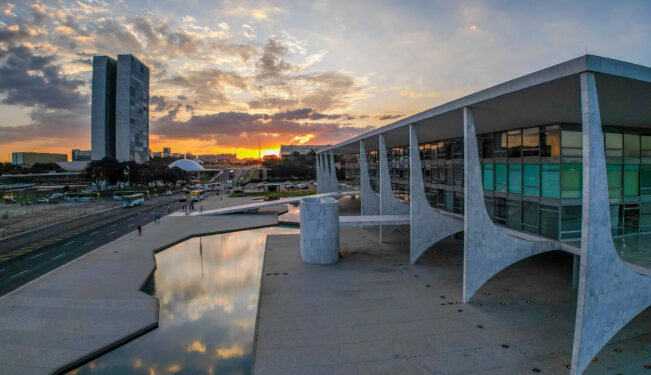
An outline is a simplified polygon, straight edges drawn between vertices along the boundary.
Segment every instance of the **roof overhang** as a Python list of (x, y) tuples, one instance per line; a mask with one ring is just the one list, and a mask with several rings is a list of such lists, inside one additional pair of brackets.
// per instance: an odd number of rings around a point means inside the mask
[(591, 55), (586, 55), (503, 83), (422, 112), (368, 132), (335, 145), (322, 149), (319, 153), (332, 150), (336, 154), (359, 153), (359, 141), (364, 141), (367, 151), (378, 150), (378, 135), (383, 134), (387, 147), (408, 145), (410, 123), (415, 125), (420, 143), (429, 142), (463, 136), (462, 115), (464, 106), (472, 108), (478, 134), (516, 128), (556, 123), (581, 123), (580, 84), (579, 74), (588, 71), (595, 73), (602, 123), (606, 125), (630, 127), (651, 128), (651, 68), (617, 60)]

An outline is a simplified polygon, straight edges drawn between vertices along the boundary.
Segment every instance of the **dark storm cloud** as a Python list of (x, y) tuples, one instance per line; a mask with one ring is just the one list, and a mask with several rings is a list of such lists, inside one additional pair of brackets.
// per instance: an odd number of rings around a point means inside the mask
[(263, 52), (256, 64), (258, 71), (258, 77), (262, 79), (271, 79), (278, 78), (285, 74), (289, 73), (293, 69), (293, 65), (284, 59), (284, 58), (288, 51), (281, 41), (273, 38), (268, 39), (263, 48)]
[(302, 108), (296, 110), (277, 113), (271, 116), (272, 119), (277, 120), (291, 120), (289, 121), (298, 120), (319, 120), (323, 119), (334, 120), (341, 119), (350, 120), (355, 118), (347, 114), (328, 114), (320, 113), (316, 112), (309, 108)]
[(167, 102), (165, 97), (163, 96), (157, 96), (155, 95), (150, 98), (149, 102), (150, 106), (154, 106), (154, 111), (157, 112), (162, 112), (167, 110), (171, 108), (171, 104)]
[(48, 139), (70, 139), (79, 137), (89, 130), (88, 124), (90, 123), (90, 116), (67, 110), (59, 109), (47, 109), (42, 106), (38, 106), (29, 114), (32, 120), (30, 124), (22, 126), (8, 127), (0, 126), (0, 144), (4, 144), (19, 141), (31, 140), (47, 138)]
[(82, 108), (87, 108), (89, 100), (87, 96), (81, 94), (76, 90), (81, 86), (88, 83), (81, 79), (68, 79), (63, 73), (60, 67), (54, 64), (54, 56), (39, 56), (33, 55), (30, 49), (22, 45), (15, 47), (11, 47), (5, 52), (0, 51), (0, 58), (6, 58), (5, 62), (0, 68), (0, 92), (6, 96), (1, 100), (4, 104), (28, 106), (40, 105), (52, 109), (65, 109), (74, 110)]

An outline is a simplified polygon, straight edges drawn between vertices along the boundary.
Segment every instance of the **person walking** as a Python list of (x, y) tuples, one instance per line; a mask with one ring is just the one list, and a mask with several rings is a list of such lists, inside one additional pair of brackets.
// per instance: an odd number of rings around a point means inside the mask
[(160, 222), (161, 215), (159, 214), (157, 214), (157, 223), (161, 223)]
[(204, 212), (203, 211), (203, 207), (204, 206), (200, 205), (200, 213)]
[(142, 233), (142, 229), (141, 225), (138, 225), (137, 230), (138, 228), (138, 235), (140, 236)]

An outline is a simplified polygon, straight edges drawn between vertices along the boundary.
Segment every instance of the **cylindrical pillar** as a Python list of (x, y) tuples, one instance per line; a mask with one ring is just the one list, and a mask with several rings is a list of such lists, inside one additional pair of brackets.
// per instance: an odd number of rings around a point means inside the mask
[(338, 262), (339, 257), (339, 210), (338, 201), (330, 197), (315, 198), (314, 197), (303, 198), (300, 204), (300, 251), (303, 262), (311, 264), (326, 264)]

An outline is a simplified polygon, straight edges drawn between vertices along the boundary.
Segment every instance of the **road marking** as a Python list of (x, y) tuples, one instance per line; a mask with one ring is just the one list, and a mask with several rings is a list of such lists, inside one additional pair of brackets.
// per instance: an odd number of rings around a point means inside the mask
[(45, 253), (41, 253), (39, 254), (38, 254), (34, 256), (31, 257), (31, 259), (34, 259), (38, 257), (43, 255)]
[(89, 235), (93, 235), (99, 232), (100, 231), (96, 231), (94, 232), (93, 232)]
[(116, 222), (115, 224), (111, 225), (111, 227), (118, 225)]
[(65, 255), (65, 253), (63, 253), (61, 254), (56, 256), (50, 259), (53, 260), (54, 260)]
[(4, 271), (6, 268), (2, 268), (1, 270), (0, 268), (0, 272)]
[(127, 225), (130, 227), (134, 225), (132, 222), (131, 224)]
[(109, 236), (117, 232), (118, 231), (114, 231), (108, 234)]
[(12, 279), (24, 273), (28, 272), (28, 269), (27, 269), (23, 271), (21, 271), (21, 272), (10, 277), (10, 279)]
[(95, 241), (91, 241), (83, 245), (84, 246), (88, 245), (94, 242)]
[(74, 241), (70, 241), (64, 244), (64, 245), (68, 245), (73, 243), (76, 241), (72, 240)]

